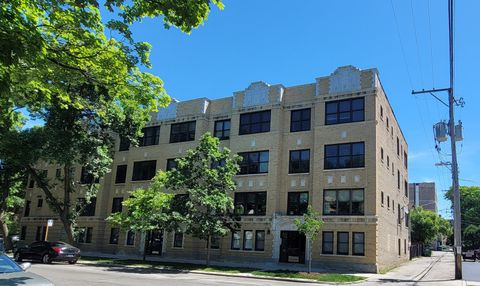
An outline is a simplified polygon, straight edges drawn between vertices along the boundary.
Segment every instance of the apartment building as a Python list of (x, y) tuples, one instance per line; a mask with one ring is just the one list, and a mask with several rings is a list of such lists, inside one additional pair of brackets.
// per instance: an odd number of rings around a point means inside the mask
[[(241, 228), (224, 237), (214, 238), (212, 242), (212, 260), (224, 263), (266, 264), (283, 268), (305, 262), (305, 254), (311, 246), (313, 253), (313, 266), (344, 267), (375, 273), (409, 259), (407, 144), (382, 86), (376, 69), (361, 70), (351, 66), (337, 68), (330, 76), (316, 78), (314, 82), (297, 86), (286, 87), (280, 84), (271, 85), (264, 82), (256, 82), (226, 98), (212, 100), (205, 98), (173, 103), (152, 116), (138, 147), (132, 148), (118, 139), (111, 173), (100, 180), (101, 189), (96, 199), (78, 219), (79, 232), (78, 245), (82, 250), (122, 255), (141, 255), (145, 249), (148, 254), (163, 259), (205, 259), (206, 243), (181, 233), (166, 233), (159, 231), (146, 234), (124, 231), (108, 224), (105, 220), (111, 213), (124, 211), (121, 204), (134, 189), (148, 186), (150, 180), (158, 169), (168, 170), (175, 167), (175, 158), (183, 156), (187, 150), (194, 147), (203, 133), (210, 132), (221, 140), (221, 144), (243, 157), (240, 173), (236, 176), (237, 188), (234, 194), (235, 211), (241, 215)], [(42, 238), (43, 226), (52, 215), (43, 201), (44, 195), (30, 183), (27, 193), (27, 201), (22, 220), (22, 239), (29, 241)], [(296, 230), (293, 221), (304, 213), (308, 205), (312, 205), (322, 216), (325, 223), (318, 239), (313, 245), (307, 245), (305, 237)], [(62, 239), (64, 235), (58, 222), (49, 232), (49, 239)], [(49, 176), (58, 175), (56, 167), (45, 165)], [(84, 180), (89, 179), (78, 167), (75, 175)]]
[(423, 182), (421, 183), (409, 183), (409, 200), (410, 208), (421, 206), (425, 209), (438, 213), (438, 203), (437, 198), (436, 187), (434, 182)]

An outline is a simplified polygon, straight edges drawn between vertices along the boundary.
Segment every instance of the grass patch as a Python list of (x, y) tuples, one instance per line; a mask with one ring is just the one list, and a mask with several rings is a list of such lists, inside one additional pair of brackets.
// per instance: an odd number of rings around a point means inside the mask
[(321, 282), (335, 282), (340, 283), (360, 281), (366, 279), (363, 277), (353, 275), (330, 273), (321, 273), (311, 272), (313, 273), (282, 270), (276, 271), (253, 271), (252, 275), (273, 277), (282, 278), (289, 278), (306, 279), (315, 280)]
[(363, 277), (343, 274), (329, 273), (311, 273), (285, 270), (269, 271), (263, 271), (258, 269), (221, 266), (209, 266), (197, 264), (151, 261), (146, 261), (130, 259), (114, 259), (108, 258), (82, 257), (79, 263), (91, 264), (101, 266), (124, 266), (162, 270), (191, 271), (219, 272), (233, 274), (241, 274), (239, 273), (250, 274), (256, 276), (263, 276), (279, 278), (293, 278), (308, 279), (323, 282), (333, 282), (340, 283), (360, 281), (366, 279)]

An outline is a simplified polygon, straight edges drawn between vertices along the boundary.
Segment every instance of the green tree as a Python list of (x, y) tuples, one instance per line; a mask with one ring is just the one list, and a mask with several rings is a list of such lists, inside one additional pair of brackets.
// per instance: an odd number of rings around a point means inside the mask
[[(462, 234), (466, 228), (470, 225), (480, 225), (480, 186), (459, 186), (460, 195), (461, 217), (461, 222)], [(445, 198), (452, 202), (452, 210), (453, 208), (453, 192), (451, 188), (445, 195)]]
[(321, 218), (319, 213), (315, 211), (311, 205), (309, 205), (307, 211), (303, 216), (302, 220), (298, 219), (298, 218), (294, 220), (294, 224), (295, 224), (299, 232), (303, 233), (307, 237), (309, 247), (308, 258), (309, 262), (308, 269), (309, 274), (311, 271), (312, 253), (313, 243), (317, 238), (321, 230), (323, 225), (323, 221)]
[(439, 216), (434, 212), (426, 210), (421, 207), (415, 207), (411, 212), (411, 227), (412, 233), (411, 235), (412, 241), (424, 244), (430, 243), (437, 238), (438, 234), (442, 234), (448, 237), (452, 232), (452, 228), (449, 222)]
[[(6, 154), (15, 154), (11, 159), (12, 164), (25, 167), (29, 175), (44, 192), (50, 208), (58, 214), (66, 232), (68, 241), (73, 244), (73, 229), (78, 213), (72, 201), (72, 195), (82, 188), (87, 189), (86, 199), (95, 196), (98, 186), (94, 180), (82, 187), (72, 175), (73, 168), (78, 165), (85, 166), (92, 178), (100, 178), (109, 171), (115, 137), (111, 133), (116, 133), (135, 144), (138, 137), (151, 112), (167, 105), (170, 99), (163, 88), (163, 82), (157, 77), (140, 70), (139, 65), (150, 67), (149, 57), (150, 47), (148, 43), (134, 41), (129, 25), (146, 17), (162, 16), (166, 26), (173, 25), (188, 33), (205, 20), (210, 10), (211, 2), (222, 8), (221, 1), (178, 1), (170, 0), (153, 2), (145, 0), (125, 1), (118, 0), (106, 1), (104, 5), (118, 16), (107, 24), (108, 29), (118, 32), (120, 41), (106, 36), (104, 24), (101, 20), (99, 1), (10, 0), (0, 2), (0, 103), (2, 110), (0, 117), (0, 126), (10, 119), (18, 116), (20, 108), (25, 108), (31, 116), (44, 122), (42, 127), (19, 131), (12, 135), (4, 147)], [(58, 180), (49, 180), (42, 168), (43, 163), (56, 164), (63, 169), (63, 177)], [(59, 184), (64, 192), (59, 195), (54, 191)]]
[(467, 250), (468, 249), (476, 249), (480, 248), (480, 226), (471, 224), (465, 228), (463, 235), (463, 243)]
[(168, 172), (161, 173), (158, 186), (176, 194), (186, 194), (184, 214), (178, 214), (176, 221), (185, 228), (185, 233), (206, 241), (207, 247), (206, 265), (210, 264), (210, 246), (212, 237), (222, 237), (232, 230), (239, 227), (232, 213), (234, 208), (232, 194), (236, 187), (234, 177), (239, 171), (238, 163), (241, 158), (237, 155), (232, 155), (230, 149), (219, 146), (219, 139), (206, 133), (201, 138), (198, 146), (194, 149), (188, 150), (185, 157), (176, 159), (177, 167)]
[[(172, 215), (169, 209), (173, 198), (173, 194), (169, 194), (159, 191), (158, 190), (158, 182), (160, 177), (156, 176), (153, 180), (152, 186), (146, 189), (138, 189), (131, 192), (131, 197), (123, 202), (123, 205), (127, 208), (127, 212), (119, 212), (112, 215), (106, 219), (114, 225), (120, 226), (125, 229), (146, 233), (157, 230), (171, 230), (174, 226), (175, 220), (172, 219)], [(146, 250), (146, 246), (144, 249), (143, 259), (145, 260)]]

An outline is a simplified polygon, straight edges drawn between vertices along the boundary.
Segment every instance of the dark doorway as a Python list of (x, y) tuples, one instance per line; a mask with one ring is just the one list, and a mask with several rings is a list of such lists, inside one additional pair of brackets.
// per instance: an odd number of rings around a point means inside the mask
[(297, 231), (281, 231), (280, 260), (280, 262), (294, 263), (298, 263), (305, 264), (305, 250), (306, 240), (305, 236)]
[(161, 231), (149, 231), (147, 235), (147, 244), (146, 253), (149, 255), (161, 255), (162, 253), (163, 236), (163, 232)]

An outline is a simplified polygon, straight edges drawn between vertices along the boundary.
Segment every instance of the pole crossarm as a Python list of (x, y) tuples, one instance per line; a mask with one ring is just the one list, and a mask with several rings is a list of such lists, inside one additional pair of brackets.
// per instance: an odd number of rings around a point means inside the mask
[(412, 94), (414, 95), (419, 94), (423, 94), (428, 93), (430, 94), (436, 99), (448, 108), (449, 106), (449, 105), (433, 93), (436, 92), (441, 92), (446, 91), (450, 92), (451, 90), (451, 88), (443, 88), (441, 89), (434, 89), (426, 90), (422, 89), (421, 91), (416, 91), (412, 90)]

